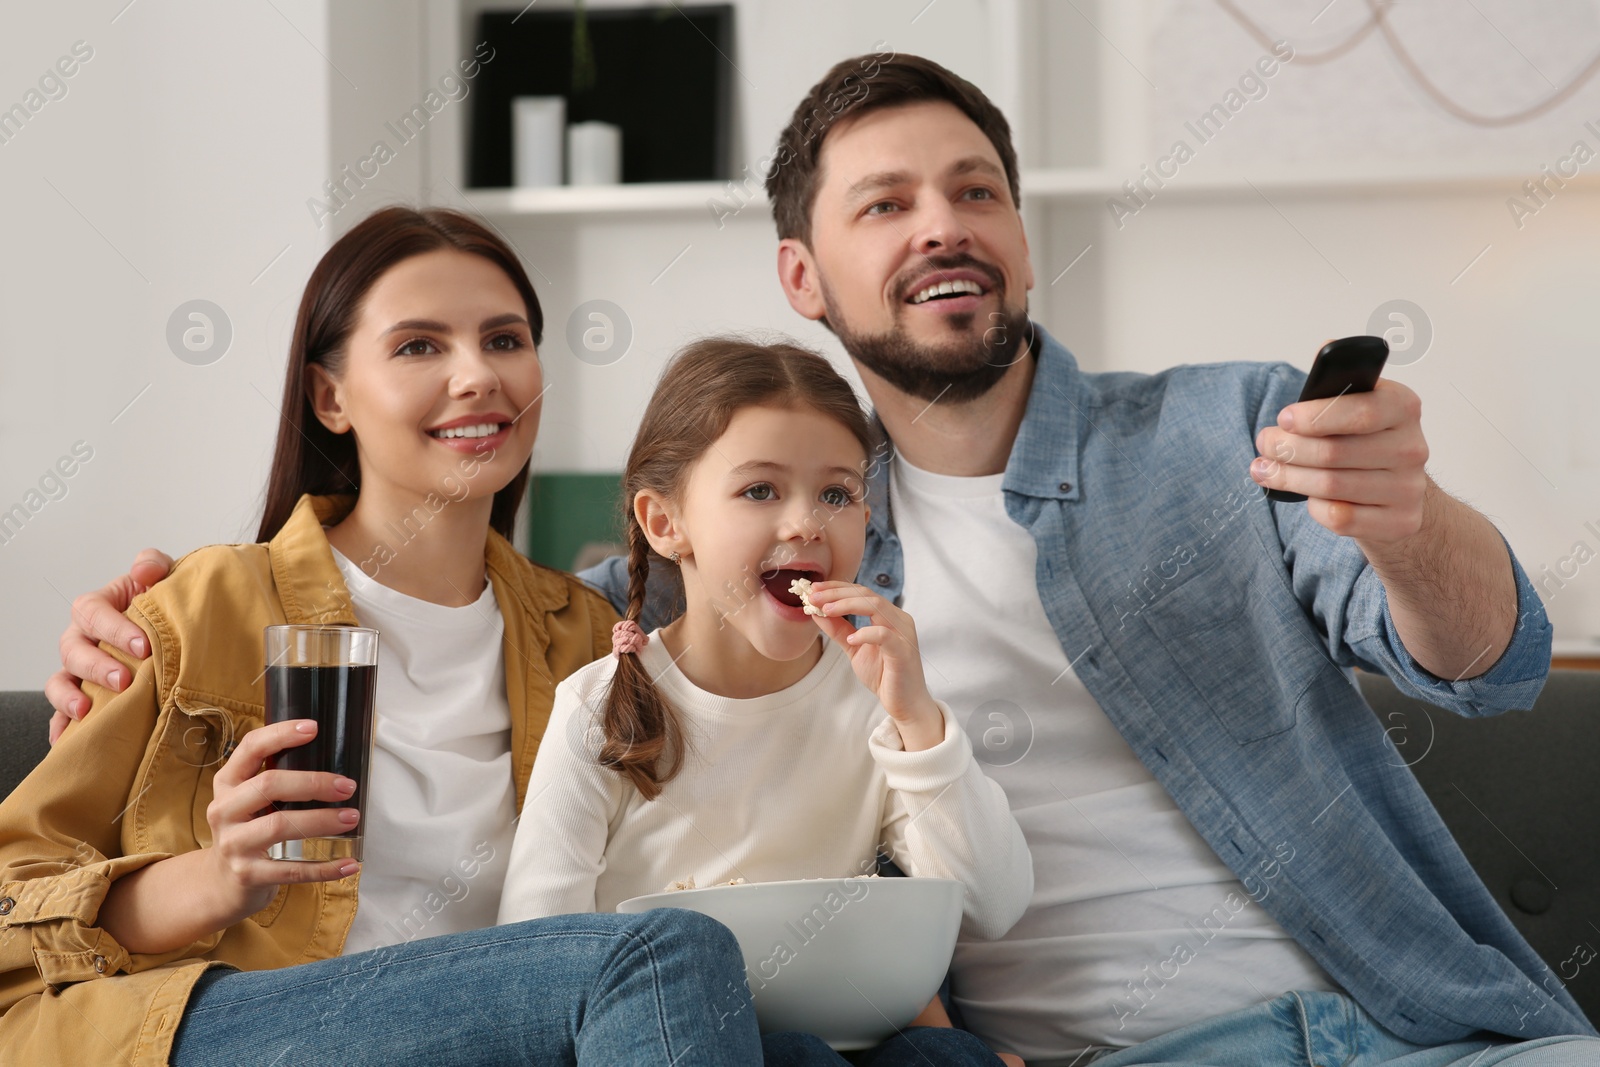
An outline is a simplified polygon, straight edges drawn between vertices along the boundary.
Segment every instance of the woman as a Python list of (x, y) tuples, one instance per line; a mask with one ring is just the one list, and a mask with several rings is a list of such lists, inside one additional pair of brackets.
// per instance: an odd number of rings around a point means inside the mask
[[(492, 928), (509, 836), (558, 680), (608, 649), (612, 609), (573, 577), (527, 563), (506, 542), (524, 488), (542, 400), (540, 305), (513, 252), (475, 221), (452, 212), (386, 209), (365, 220), (330, 249), (308, 281), (292, 341), (280, 432), (258, 545), (202, 548), (131, 606), (152, 655), (123, 661), (133, 680), (120, 694), (91, 687), (92, 711), (0, 807), (0, 1057), (7, 1062), (84, 1062), (113, 1050), (135, 1063), (504, 1062), (678, 1063), (758, 1063), (760, 1053), (737, 947), (725, 929), (687, 912), (575, 917)], [(356, 623), (384, 630), (376, 689), (380, 709), (363, 862), (283, 863), (266, 858), (272, 843), (350, 829), (354, 783), (325, 774), (260, 769), (265, 760), (314, 736), (309, 719), (262, 726), (262, 627), (287, 622)], [(334, 805), (311, 811), (275, 811), (274, 804), (309, 799)]]

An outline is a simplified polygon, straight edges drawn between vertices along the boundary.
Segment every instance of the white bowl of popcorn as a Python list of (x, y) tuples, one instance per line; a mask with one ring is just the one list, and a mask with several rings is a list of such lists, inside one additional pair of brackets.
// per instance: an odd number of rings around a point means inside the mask
[(962, 915), (963, 885), (957, 880), (934, 878), (872, 878), (796, 880), (687, 889), (635, 897), (618, 904), (619, 913), (638, 913), (658, 907), (686, 908), (719, 920), (736, 935), (744, 956), (747, 980), (762, 1033), (797, 1031), (814, 1034), (839, 1051), (875, 1046), (909, 1024), (934, 997), (950, 964)]

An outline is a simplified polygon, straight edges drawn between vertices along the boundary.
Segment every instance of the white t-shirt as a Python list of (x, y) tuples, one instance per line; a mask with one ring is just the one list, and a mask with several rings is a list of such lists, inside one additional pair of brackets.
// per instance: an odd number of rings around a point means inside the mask
[(1330, 978), (1253, 900), (1135, 755), (1069, 666), (1083, 651), (1068, 634), (1064, 651), (1046, 616), (1037, 589), (1035, 541), (1005, 513), (1001, 475), (967, 478), (935, 475), (896, 458), (891, 471), (891, 508), (904, 554), (904, 607), (916, 620), (930, 690), (949, 703), (989, 776), (1003, 786), (1035, 858), (1036, 892), (1025, 917), (1002, 940), (958, 944), (952, 992), (966, 1024), (996, 1048), (1020, 1054), (1032, 1067), (1072, 1064), (1087, 1046), (1126, 1046), (1293, 989), (1336, 989)]
[(975, 937), (998, 937), (1022, 914), (1032, 888), (1030, 857), (1002, 790), (980, 772), (965, 738), (944, 708), (944, 740), (926, 751), (904, 752), (897, 728), (831, 640), (816, 665), (798, 683), (750, 700), (721, 697), (698, 688), (675, 666), (657, 631), (641, 654), (641, 662), (684, 722), (689, 748), (681, 770), (652, 802), (592, 756), (598, 743), (597, 721), (617, 660), (610, 655), (580, 670), (558, 685), (548, 729), (532, 770), (500, 911), (500, 922), (579, 912), (613, 911), (618, 903), (692, 878), (699, 888), (741, 878), (749, 882), (871, 874), (880, 848), (909, 874), (959, 879), (967, 885), (963, 931)]
[(335, 550), (334, 554), (361, 624), (380, 631), (375, 701), (376, 729), (364, 823), (363, 859), (357, 913), (343, 949), (346, 954), (429, 936), (493, 926), (499, 904), (516, 812), (502, 638), (503, 620), (491, 584), (471, 606), (452, 608), (410, 597), (378, 583)]

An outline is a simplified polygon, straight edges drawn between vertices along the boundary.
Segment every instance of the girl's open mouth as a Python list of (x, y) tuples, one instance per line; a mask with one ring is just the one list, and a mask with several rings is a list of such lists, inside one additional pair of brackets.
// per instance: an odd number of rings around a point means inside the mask
[(824, 580), (825, 576), (820, 570), (783, 568), (775, 571), (764, 572), (761, 576), (764, 591), (781, 617), (794, 621), (805, 621), (808, 617), (800, 597), (790, 589), (791, 584), (798, 579), (817, 581)]

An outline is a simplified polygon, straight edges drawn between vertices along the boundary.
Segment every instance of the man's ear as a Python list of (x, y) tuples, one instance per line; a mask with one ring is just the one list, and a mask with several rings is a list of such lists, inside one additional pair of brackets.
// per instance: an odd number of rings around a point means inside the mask
[(821, 291), (821, 278), (811, 250), (797, 238), (786, 238), (780, 241), (778, 252), (778, 272), (781, 285), (792, 308), (807, 319), (820, 320), (827, 314)]
[(320, 364), (311, 364), (306, 367), (304, 385), (307, 397), (318, 420), (332, 433), (341, 434), (349, 431), (351, 424), (345, 410), (341, 385)]
[(661, 556), (669, 556), (676, 551), (682, 556), (692, 555), (692, 547), (678, 526), (676, 510), (667, 499), (651, 489), (643, 489), (636, 493), (633, 502), (633, 514), (651, 547)]

